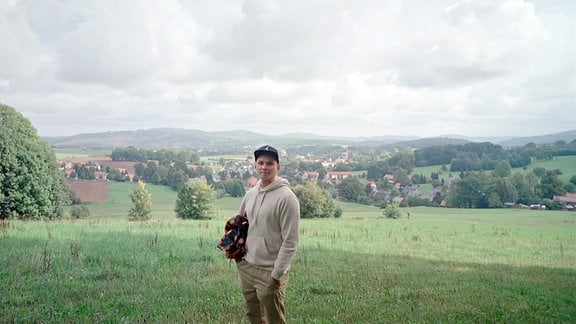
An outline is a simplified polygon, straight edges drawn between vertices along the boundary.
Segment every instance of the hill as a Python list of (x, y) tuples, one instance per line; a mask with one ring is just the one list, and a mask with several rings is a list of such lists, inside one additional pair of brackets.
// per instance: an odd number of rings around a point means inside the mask
[(461, 144), (468, 142), (490, 142), (508, 147), (515, 146), (521, 146), (531, 142), (538, 144), (554, 143), (560, 140), (568, 142), (576, 139), (576, 129), (559, 133), (533, 137), (503, 138), (494, 137), (476, 138), (453, 135), (445, 137), (427, 138), (419, 138), (415, 136), (395, 136), (391, 135), (370, 137), (334, 137), (300, 133), (294, 133), (276, 136), (266, 135), (244, 130), (219, 131), (209, 132), (189, 129), (158, 128), (154, 129), (145, 129), (81, 134), (63, 137), (43, 137), (53, 148), (105, 148), (109, 149), (131, 146), (146, 149), (157, 149), (182, 148), (221, 153), (234, 153), (266, 143), (283, 147), (299, 145), (344, 145), (367, 146), (381, 146), (391, 148), (420, 148), (438, 145)]
[(558, 133), (538, 136), (528, 137), (521, 137), (509, 139), (498, 143), (499, 144), (506, 147), (518, 146), (522, 146), (528, 143), (541, 144), (549, 144), (554, 143), (557, 141), (564, 141), (568, 143), (576, 139), (576, 129)]

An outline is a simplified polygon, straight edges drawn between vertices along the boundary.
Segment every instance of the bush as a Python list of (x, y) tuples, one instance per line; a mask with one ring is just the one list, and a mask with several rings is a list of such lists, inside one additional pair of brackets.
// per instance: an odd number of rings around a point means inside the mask
[(71, 208), (70, 215), (71, 217), (76, 219), (89, 217), (90, 216), (90, 212), (89, 208), (85, 205), (75, 205)]
[(401, 215), (400, 207), (398, 203), (392, 202), (393, 203), (388, 203), (384, 209), (383, 214), (386, 218), (392, 219), (396, 219), (401, 218), (402, 214)]

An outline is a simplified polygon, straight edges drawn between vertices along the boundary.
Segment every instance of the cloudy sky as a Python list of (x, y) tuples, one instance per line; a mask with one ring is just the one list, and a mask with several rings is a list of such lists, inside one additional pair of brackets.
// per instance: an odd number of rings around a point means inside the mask
[(242, 129), (277, 135), (295, 132), (342, 136), (410, 135), (424, 137), (452, 134), (471, 136), (519, 136), (540, 135), (576, 129), (576, 10), (574, 0), (171, 0), (1, 0), (0, 8), (0, 102), (11, 106), (28, 118), (41, 136), (55, 136), (118, 130), (130, 130), (166, 127), (213, 131)]

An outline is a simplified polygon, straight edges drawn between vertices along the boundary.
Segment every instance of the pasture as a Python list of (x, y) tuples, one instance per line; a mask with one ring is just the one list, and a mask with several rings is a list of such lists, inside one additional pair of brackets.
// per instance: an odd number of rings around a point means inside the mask
[[(286, 301), (289, 321), (295, 323), (476, 322), (576, 322), (576, 213), (503, 209), (496, 210), (421, 208), (402, 209), (405, 218), (390, 220), (382, 218), (382, 209), (339, 202), (344, 212), (341, 219), (302, 220), (300, 248), (293, 265)], [(165, 187), (147, 185), (154, 203), (153, 220), (146, 222), (130, 222), (126, 220), (130, 203), (129, 196), (136, 184), (111, 183), (109, 202), (88, 205), (93, 215), (86, 219), (49, 222), (3, 221), (0, 233), (0, 322), (151, 322), (246, 323), (235, 267), (215, 246), (223, 231), (224, 221), (235, 213), (241, 199), (224, 198), (217, 201), (213, 219), (205, 221), (185, 221), (176, 219), (173, 212), (176, 193)]]
[[(540, 167), (549, 170), (559, 170), (563, 173), (557, 177), (567, 184), (572, 176), (576, 175), (576, 156), (555, 156), (552, 160), (534, 161), (524, 169), (524, 167), (516, 168), (511, 168), (511, 173), (524, 173), (527, 171), (531, 171), (535, 168)], [(413, 174), (422, 174), (429, 177), (432, 172), (438, 173), (440, 179), (444, 178), (445, 179), (449, 177), (459, 177), (460, 172), (441, 171), (441, 165), (436, 166), (417, 167), (413, 169)], [(449, 168), (451, 166), (447, 165), (445, 166)]]

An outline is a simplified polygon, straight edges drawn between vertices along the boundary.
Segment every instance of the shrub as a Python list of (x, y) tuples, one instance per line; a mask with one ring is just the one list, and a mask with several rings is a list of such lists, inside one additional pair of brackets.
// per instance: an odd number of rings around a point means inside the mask
[(71, 208), (70, 215), (71, 217), (76, 219), (89, 217), (90, 216), (90, 212), (89, 208), (85, 205), (75, 205)]
[(384, 207), (383, 215), (387, 218), (392, 219), (396, 219), (401, 218), (402, 214), (401, 215), (400, 207), (398, 203), (393, 202), (388, 204), (387, 204), (385, 208)]

